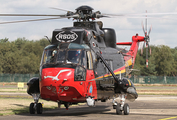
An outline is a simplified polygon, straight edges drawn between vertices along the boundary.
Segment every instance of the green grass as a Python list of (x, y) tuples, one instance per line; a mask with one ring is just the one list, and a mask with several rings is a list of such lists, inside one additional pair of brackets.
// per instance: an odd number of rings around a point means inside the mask
[(1, 91), (0, 89), (0, 92), (9, 93), (27, 93), (27, 91)]
[[(32, 99), (16, 98), (0, 98), (0, 116), (5, 116), (9, 115), (20, 114), (29, 113), (29, 106), (32, 101), (33, 103), (33, 99), (31, 98)], [(39, 102), (44, 103), (44, 107), (43, 105), (44, 111), (47, 110), (55, 109), (57, 108), (57, 104), (58, 103), (49, 101), (41, 100), (40, 98)], [(60, 107), (65, 107), (63, 106), (62, 106)]]

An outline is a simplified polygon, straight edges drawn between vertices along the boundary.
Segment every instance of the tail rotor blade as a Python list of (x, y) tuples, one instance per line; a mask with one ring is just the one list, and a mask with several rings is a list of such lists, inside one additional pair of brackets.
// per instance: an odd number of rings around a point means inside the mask
[(146, 43), (146, 67), (148, 67), (148, 45)]
[(152, 29), (152, 24), (151, 27), (149, 29), (148, 35), (149, 35)]
[[(145, 25), (145, 29), (147, 33), (147, 15), (146, 16), (145, 23), (146, 21)], [(146, 9), (146, 14), (147, 14), (147, 10)]]
[(145, 31), (143, 21), (142, 23), (142, 28), (145, 36)]
[(144, 47), (142, 45), (141, 50), (141, 55), (142, 57)]
[(145, 48), (145, 42), (144, 40), (143, 49)]

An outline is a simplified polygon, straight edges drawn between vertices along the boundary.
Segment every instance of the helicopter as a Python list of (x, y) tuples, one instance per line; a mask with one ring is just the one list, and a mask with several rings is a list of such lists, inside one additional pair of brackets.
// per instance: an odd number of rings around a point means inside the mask
[[(26, 21), (33, 21), (54, 19), (71, 18), (75, 20), (72, 27), (66, 27), (59, 29), (54, 29), (51, 40), (48, 39), (51, 44), (45, 47), (42, 56), (39, 71), (40, 77), (34, 77), (30, 79), (27, 83), (27, 93), (33, 97), (34, 102), (30, 103), (29, 108), (30, 114), (35, 114), (36, 111), (38, 115), (43, 113), (43, 105), (38, 101), (41, 99), (57, 102), (59, 108), (63, 103), (67, 110), (71, 104), (86, 103), (90, 107), (94, 107), (97, 101), (105, 102), (109, 99), (113, 99), (112, 104), (114, 109), (116, 109), (116, 114), (120, 115), (121, 114), (128, 115), (130, 111), (130, 106), (124, 101), (126, 100), (135, 101), (138, 97), (135, 86), (131, 80), (125, 77), (131, 72), (134, 65), (138, 48), (140, 42), (146, 42), (147, 45), (149, 41), (149, 34), (142, 36), (136, 35), (132, 37), (132, 42), (116, 42), (116, 34), (114, 29), (110, 28), (103, 28), (103, 24), (102, 21), (97, 21), (95, 20), (104, 17), (109, 17), (109, 14), (103, 14), (99, 11), (93, 12), (93, 8), (85, 5), (76, 8), (76, 12), (69, 11), (64, 15), (35, 15), (31, 14), (27, 15), (23, 14), (0, 14), (0, 16), (53, 16), (53, 18), (30, 20)], [(122, 49), (117, 47), (117, 45), (131, 45), (129, 52)], [(121, 102), (117, 102), (115, 98), (119, 96)], [(27, 22), (25, 21), (14, 21), (17, 22)], [(6, 23), (12, 23), (10, 22), (3, 22)]]

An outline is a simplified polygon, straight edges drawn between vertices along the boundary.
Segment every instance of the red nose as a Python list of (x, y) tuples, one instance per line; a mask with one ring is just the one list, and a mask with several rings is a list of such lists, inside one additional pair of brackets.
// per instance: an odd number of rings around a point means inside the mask
[(78, 81), (74, 81), (74, 73), (75, 69), (69, 68), (46, 68), (42, 70), (42, 74), (40, 84), (41, 97), (44, 99), (48, 100), (57, 101), (62, 101), (73, 102), (80, 99), (81, 100), (85, 99), (85, 98), (81, 96), (84, 94), (84, 90), (85, 88), (84, 84), (80, 84), (83, 82)]

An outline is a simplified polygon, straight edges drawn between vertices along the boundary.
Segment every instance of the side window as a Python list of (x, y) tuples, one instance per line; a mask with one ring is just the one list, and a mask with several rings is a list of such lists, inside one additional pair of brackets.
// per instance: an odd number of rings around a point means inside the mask
[(87, 69), (87, 65), (86, 56), (85, 52), (86, 53), (85, 51), (82, 51), (81, 55), (80, 64), (81, 65), (86, 69)]
[(87, 57), (87, 69), (93, 69), (93, 65), (92, 56), (90, 51), (86, 51)]
[(44, 54), (43, 55), (43, 62), (41, 63), (46, 64), (54, 63), (56, 59), (57, 50), (45, 50)]
[(47, 53), (48, 52), (44, 51), (43, 56), (42, 64), (46, 63), (47, 59)]

